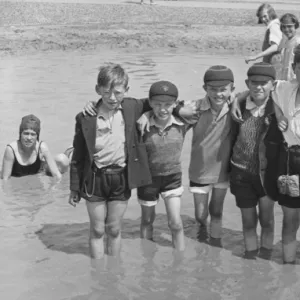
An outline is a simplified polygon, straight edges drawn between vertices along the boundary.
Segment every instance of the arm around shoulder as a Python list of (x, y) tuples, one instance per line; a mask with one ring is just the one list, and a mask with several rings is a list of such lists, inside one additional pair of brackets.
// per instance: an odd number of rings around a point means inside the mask
[(11, 175), (14, 162), (15, 158), (13, 150), (10, 146), (7, 146), (4, 153), (2, 166), (1, 175), (1, 179), (5, 180), (9, 179)]

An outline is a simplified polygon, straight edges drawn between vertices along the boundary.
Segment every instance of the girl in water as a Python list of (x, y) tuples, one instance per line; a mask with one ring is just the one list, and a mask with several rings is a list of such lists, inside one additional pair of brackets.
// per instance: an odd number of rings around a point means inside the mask
[(60, 180), (62, 174), (67, 170), (69, 163), (68, 157), (64, 154), (60, 154), (53, 158), (46, 143), (42, 141), (39, 141), (40, 129), (40, 119), (31, 114), (23, 117), (20, 125), (19, 134), (19, 139), (7, 145), (4, 154), (1, 175), (2, 179), (6, 180), (12, 176), (15, 177), (19, 177), (36, 174), (43, 170)]

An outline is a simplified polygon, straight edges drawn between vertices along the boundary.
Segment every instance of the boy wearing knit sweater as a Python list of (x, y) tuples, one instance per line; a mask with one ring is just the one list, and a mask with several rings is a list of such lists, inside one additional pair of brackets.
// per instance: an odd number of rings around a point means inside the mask
[[(236, 140), (231, 159), (231, 165), (230, 188), (232, 193), (235, 197), (237, 206), (240, 208), (242, 216), (243, 231), (246, 254), (256, 255), (260, 251), (268, 250), (272, 249), (274, 236), (274, 201), (277, 197), (278, 193), (276, 181), (279, 148), (283, 138), (276, 118), (274, 105), (271, 96), (271, 92), (274, 88), (274, 83), (276, 75), (276, 71), (272, 65), (267, 63), (257, 63), (250, 67), (247, 73), (248, 77), (246, 83), (249, 89), (249, 95), (245, 102), (241, 105), (242, 123), (236, 123)], [(258, 220), (261, 226), (260, 250), (258, 245), (257, 226)], [(281, 122), (279, 126), (283, 126)]]

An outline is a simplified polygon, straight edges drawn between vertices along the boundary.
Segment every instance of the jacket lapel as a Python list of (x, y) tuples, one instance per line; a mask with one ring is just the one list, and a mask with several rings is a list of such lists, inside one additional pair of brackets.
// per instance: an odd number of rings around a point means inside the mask
[(96, 133), (96, 124), (97, 118), (94, 116), (87, 116), (82, 118), (82, 126), (83, 134), (85, 138), (91, 162), (92, 160), (93, 162), (93, 157), (95, 149)]
[(121, 103), (123, 110), (122, 109), (125, 126), (125, 133), (126, 139), (127, 141), (131, 140), (128, 138), (131, 136), (130, 132), (131, 134), (134, 119), (134, 115), (133, 108), (130, 104), (130, 102), (125, 100)]

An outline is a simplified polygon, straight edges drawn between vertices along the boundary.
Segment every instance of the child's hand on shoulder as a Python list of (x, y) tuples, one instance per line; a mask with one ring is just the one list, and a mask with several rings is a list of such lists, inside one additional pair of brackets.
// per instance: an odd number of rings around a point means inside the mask
[(91, 116), (95, 116), (97, 115), (97, 111), (96, 107), (97, 103), (96, 101), (89, 101), (89, 103), (88, 101), (84, 107), (82, 112), (84, 116), (88, 116), (87, 115)]
[(150, 119), (151, 115), (150, 112), (146, 112), (148, 113), (144, 113), (137, 121), (137, 127), (142, 137), (144, 135), (146, 131), (150, 132)]
[(285, 132), (288, 128), (288, 119), (284, 116), (283, 115), (279, 117), (278, 124), (278, 128), (281, 130), (279, 131)]
[(184, 102), (184, 105), (180, 108), (179, 113), (182, 118), (188, 121), (198, 121), (199, 117), (200, 110), (199, 105), (199, 101), (197, 100), (194, 100), (190, 101)]

